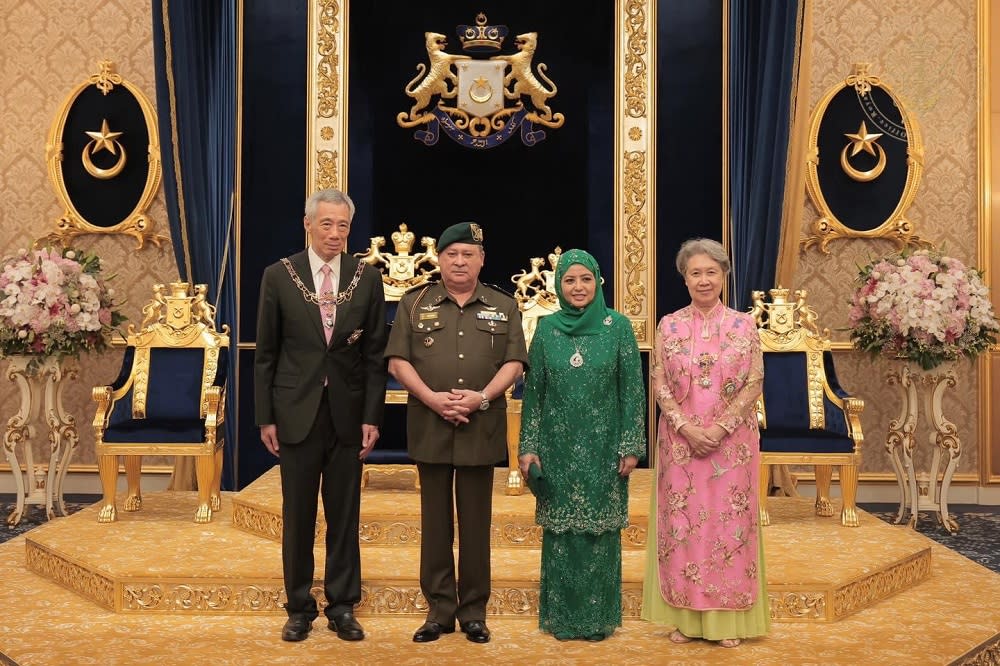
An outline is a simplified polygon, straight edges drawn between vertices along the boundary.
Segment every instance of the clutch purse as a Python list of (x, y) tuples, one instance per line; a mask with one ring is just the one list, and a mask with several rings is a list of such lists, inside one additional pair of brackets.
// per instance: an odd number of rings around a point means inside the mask
[(549, 491), (549, 486), (538, 464), (533, 462), (529, 467), (528, 473), (526, 481), (529, 488), (538, 500), (543, 500), (547, 499)]

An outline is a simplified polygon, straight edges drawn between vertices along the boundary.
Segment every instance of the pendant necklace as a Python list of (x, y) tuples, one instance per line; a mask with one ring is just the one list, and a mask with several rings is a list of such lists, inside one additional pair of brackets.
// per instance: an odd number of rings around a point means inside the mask
[(571, 339), (575, 348), (575, 353), (569, 358), (569, 363), (572, 367), (577, 368), (581, 367), (584, 363), (584, 359), (581, 353), (580, 348), (575, 339)]

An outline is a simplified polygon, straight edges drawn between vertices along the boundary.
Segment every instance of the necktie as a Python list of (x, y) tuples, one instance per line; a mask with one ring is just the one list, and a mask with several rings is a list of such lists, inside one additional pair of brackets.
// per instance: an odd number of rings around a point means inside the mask
[[(336, 309), (335, 303), (331, 302), (320, 305), (321, 316), (325, 337), (328, 345), (332, 337), (332, 334), (335, 321)], [(320, 288), (320, 299), (331, 298), (333, 292), (332, 275), (332, 271), (329, 265), (324, 264), (321, 268), (323, 279)]]

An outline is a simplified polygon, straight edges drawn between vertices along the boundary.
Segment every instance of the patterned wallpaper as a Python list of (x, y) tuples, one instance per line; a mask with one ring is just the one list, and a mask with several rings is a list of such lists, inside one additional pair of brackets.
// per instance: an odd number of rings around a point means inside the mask
[[(894, 88), (916, 114), (923, 131), (926, 153), (924, 178), (909, 215), (919, 233), (973, 264), (976, 256), (976, 0), (825, 0), (814, 3), (812, 104), (832, 85), (849, 74), (854, 61), (872, 62), (872, 70)], [(111, 59), (120, 73), (154, 99), (150, 9), (147, 3), (116, 0), (5, 0), (0, 20), (0, 78), (4, 89), (0, 105), (0, 254), (6, 255), (50, 232), (61, 211), (46, 176), (43, 145), (50, 125), (69, 90), (97, 70), (98, 60)], [(887, 242), (850, 240), (832, 242), (829, 257), (812, 250), (801, 256), (796, 287), (807, 288), (825, 326), (835, 329), (846, 326), (847, 302), (857, 262), (891, 247)], [(178, 279), (171, 248), (134, 250), (134, 240), (125, 237), (84, 236), (76, 244), (99, 253), (109, 271), (117, 274), (114, 287), (128, 299), (123, 310), (136, 321), (152, 283)], [(836, 356), (842, 385), (867, 400), (863, 421), (866, 438), (863, 473), (892, 472), (883, 447), (888, 419), (896, 416), (898, 401), (884, 397), (886, 362), (873, 362), (851, 351)], [(78, 420), (81, 442), (73, 462), (94, 465), (91, 386), (112, 380), (120, 361), (120, 351), (83, 359), (79, 379), (66, 388), (65, 403)], [(958, 366), (959, 386), (947, 395), (945, 415), (958, 424), (964, 447), (959, 472), (976, 472), (977, 384), (975, 371), (965, 364)], [(0, 414), (4, 423), (17, 407), (17, 395), (3, 379), (0, 385)], [(162, 193), (149, 211), (161, 234), (168, 234)], [(927, 469), (929, 461), (925, 435), (919, 430), (918, 468)], [(808, 201), (803, 216), (803, 229), (817, 216)], [(835, 330), (834, 339), (845, 340), (845, 333)]]
[[(853, 62), (872, 62), (870, 71), (894, 89), (918, 120), (925, 144), (925, 171), (915, 201), (907, 213), (918, 234), (966, 262), (976, 265), (977, 209), (977, 89), (976, 0), (825, 0), (814, 2), (811, 83), (811, 104), (813, 108), (825, 91), (851, 73)], [(847, 326), (848, 301), (858, 264), (867, 263), (867, 258), (893, 249), (890, 242), (854, 239), (831, 242), (829, 256), (812, 249), (800, 256), (796, 287), (808, 288), (811, 301), (821, 315), (821, 325), (831, 328), (835, 340), (848, 341), (847, 332), (834, 330)], [(900, 401), (883, 380), (892, 362), (875, 361), (855, 352), (839, 352), (836, 357), (839, 378), (844, 387), (867, 401), (862, 420), (865, 437), (863, 474), (892, 471), (884, 446), (889, 420), (898, 416)], [(958, 474), (977, 472), (977, 374), (974, 366), (963, 362), (955, 367), (959, 379), (956, 388), (946, 393), (944, 414), (958, 426), (963, 448)], [(916, 470), (929, 470), (930, 456), (922, 407), (917, 434)], [(803, 217), (803, 232), (818, 215), (808, 199)]]
[[(46, 174), (45, 143), (49, 129), (70, 90), (98, 71), (98, 60), (112, 60), (118, 73), (145, 93), (151, 101), (155, 100), (151, 20), (149, 3), (117, 0), (4, 0), (0, 18), (0, 78), (5, 92), (0, 96), (0, 230), (0, 256), (11, 254), (53, 231), (55, 221), (63, 212)], [(177, 268), (169, 242), (159, 249), (150, 243), (137, 252), (134, 240), (128, 236), (80, 236), (73, 244), (98, 253), (108, 274), (117, 274), (112, 285), (126, 301), (122, 309), (132, 322), (140, 320), (141, 305), (149, 298), (152, 283), (178, 280)], [(114, 351), (81, 359), (79, 379), (66, 385), (63, 404), (76, 419), (81, 441), (72, 461), (74, 465), (96, 465), (91, 424), (95, 410), (90, 395), (93, 385), (110, 383), (117, 374), (122, 352)], [(0, 376), (0, 424), (4, 424), (18, 407), (17, 390)], [(159, 233), (170, 236), (161, 190), (148, 212)], [(34, 439), (35, 461), (47, 447), (44, 430)], [(146, 467), (169, 462), (166, 458), (146, 461)]]

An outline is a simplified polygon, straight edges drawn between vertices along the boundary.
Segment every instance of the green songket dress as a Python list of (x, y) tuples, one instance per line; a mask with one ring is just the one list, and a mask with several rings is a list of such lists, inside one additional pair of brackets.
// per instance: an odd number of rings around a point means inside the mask
[(633, 330), (627, 318), (612, 310), (603, 310), (595, 328), (583, 335), (571, 335), (559, 330), (555, 314), (540, 319), (529, 352), (529, 368), (525, 381), (519, 454), (537, 454), (548, 489), (545, 497), (536, 502), (536, 521), (543, 529), (540, 589), (540, 628), (560, 639), (606, 637), (622, 623), (621, 548), (620, 531), (628, 525), (628, 479), (618, 476), (619, 459), (626, 456), (646, 457), (645, 411), (646, 403), (640, 358)]

